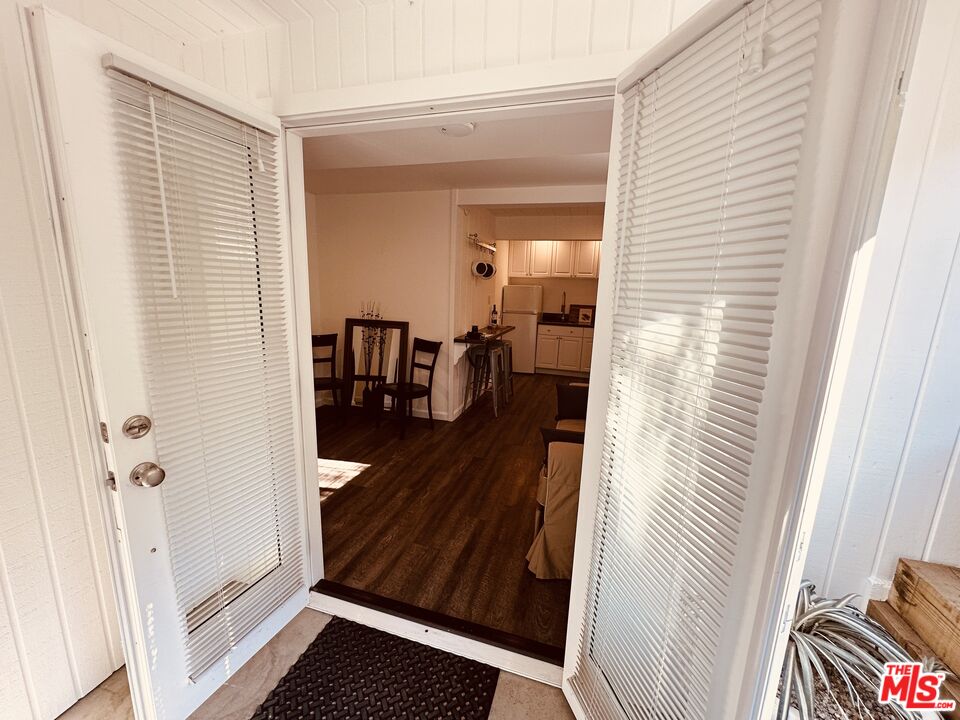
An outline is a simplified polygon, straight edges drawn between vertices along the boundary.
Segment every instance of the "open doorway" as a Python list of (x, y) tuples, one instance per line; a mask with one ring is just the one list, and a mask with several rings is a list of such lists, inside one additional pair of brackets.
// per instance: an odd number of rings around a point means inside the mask
[[(606, 108), (510, 119), (329, 135), (304, 139), (304, 166), (316, 383), (319, 496), (323, 527), (324, 578), (315, 589), (561, 664), (565, 642), (584, 424), (592, 347), (612, 109)], [(405, 398), (404, 385), (418, 391)]]

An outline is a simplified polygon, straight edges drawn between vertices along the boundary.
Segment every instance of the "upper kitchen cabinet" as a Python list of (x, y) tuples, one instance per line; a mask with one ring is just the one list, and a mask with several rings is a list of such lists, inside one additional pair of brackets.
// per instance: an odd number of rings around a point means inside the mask
[(551, 276), (555, 277), (574, 277), (574, 267), (578, 243), (574, 241), (553, 241), (552, 266)]
[(509, 276), (517, 277), (598, 278), (599, 254), (600, 241), (550, 241), (546, 240), (526, 241), (512, 240), (510, 245), (509, 262)]
[(597, 278), (599, 270), (599, 263), (600, 241), (577, 241), (573, 266), (573, 276), (578, 277), (586, 277)]
[(508, 258), (508, 276), (521, 277), (529, 276), (530, 256), (530, 248), (531, 242), (515, 240), (510, 242)]
[(555, 243), (551, 241), (536, 241), (529, 243), (531, 247), (530, 252), (529, 270), (528, 275), (532, 277), (551, 277), (553, 273), (553, 261), (554, 247)]

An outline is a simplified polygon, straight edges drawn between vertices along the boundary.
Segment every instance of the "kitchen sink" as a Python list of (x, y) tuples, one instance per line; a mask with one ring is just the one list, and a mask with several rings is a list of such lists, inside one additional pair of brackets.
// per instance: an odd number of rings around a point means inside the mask
[(590, 327), (592, 324), (584, 323), (580, 323), (569, 314), (542, 312), (540, 318), (540, 323), (545, 324), (562, 325), (566, 325), (578, 327)]

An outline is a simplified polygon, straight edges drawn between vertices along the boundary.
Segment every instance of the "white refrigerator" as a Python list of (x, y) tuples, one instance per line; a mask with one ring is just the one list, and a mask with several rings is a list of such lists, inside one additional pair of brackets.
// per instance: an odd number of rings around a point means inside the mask
[(542, 285), (505, 285), (503, 288), (501, 324), (516, 326), (515, 330), (503, 337), (512, 341), (512, 368), (514, 372), (535, 373), (535, 363), (539, 316), (542, 310)]

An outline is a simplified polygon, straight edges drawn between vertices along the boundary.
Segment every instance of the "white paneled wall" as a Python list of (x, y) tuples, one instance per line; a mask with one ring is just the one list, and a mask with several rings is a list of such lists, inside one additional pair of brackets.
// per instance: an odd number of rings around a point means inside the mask
[(862, 312), (855, 327), (843, 329), (850, 355), (829, 448), (824, 488), (805, 572), (827, 594), (833, 596), (854, 592), (884, 600), (899, 556), (960, 565), (960, 469), (960, 212), (956, 200), (960, 187), (960, 7), (950, 0), (928, 2), (877, 236), (862, 249), (855, 274), (866, 280), (851, 295)]
[(43, 4), (156, 57), (162, 57), (165, 51), (162, 46), (207, 40), (212, 38), (239, 34), (283, 21), (282, 17), (274, 12), (265, 3), (253, 2), (236, 3), (229, 0), (216, 0), (212, 2), (197, 2), (190, 0), (44, 0)]
[(207, 5), (218, 8), (225, 4), (259, 17), (265, 24), (234, 38), (211, 37), (186, 42), (184, 68), (192, 74), (231, 92), (258, 97), (284, 98), (292, 94), (466, 72), (632, 51), (638, 56), (705, 4), (707, 0), (362, 0), (211, 0)]
[(614, 53), (640, 56), (701, 7), (708, 0), (204, 0), (53, 0), (46, 3), (65, 14), (238, 97), (285, 99), (300, 93), (579, 58)]
[[(82, 406), (78, 368), (69, 331), (68, 312), (45, 191), (18, 2), (0, 0), (0, 287), (0, 717), (49, 719), (58, 715), (123, 663), (97, 487), (104, 479), (96, 475), (88, 421)], [(177, 43), (159, 26), (152, 26), (110, 2), (71, 3), (67, 10), (97, 22), (113, 25), (115, 32), (133, 44), (151, 41), (140, 48), (162, 56), (173, 53)]]

